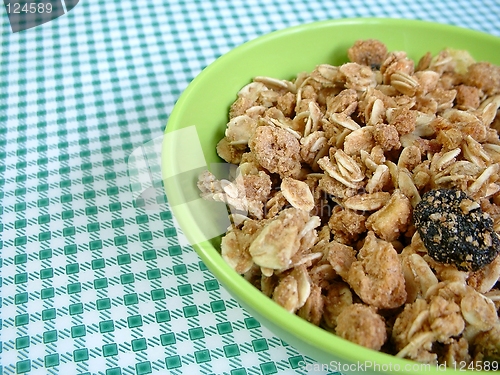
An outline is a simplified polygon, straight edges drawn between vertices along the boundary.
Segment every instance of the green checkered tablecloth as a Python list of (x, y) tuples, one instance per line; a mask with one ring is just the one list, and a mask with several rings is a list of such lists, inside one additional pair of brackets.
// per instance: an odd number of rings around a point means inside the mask
[[(415, 18), (462, 26), (500, 36), (500, 2), (496, 0), (337, 0), (182, 0), (176, 1), (82, 0), (68, 13), (40, 26), (13, 33), (5, 7), (1, 9), (0, 118), (0, 173), (1, 371), (5, 374), (99, 374), (103, 375), (188, 374), (308, 374), (315, 363), (265, 329), (233, 300), (204, 266), (175, 224), (158, 179), (152, 178), (149, 193), (135, 189), (129, 172), (140, 164), (131, 163), (131, 154), (139, 157), (145, 143), (153, 146), (161, 138), (168, 116), (182, 91), (204, 67), (235, 46), (276, 29), (319, 20), (349, 17), (382, 17)], [(336, 372), (323, 366), (321, 374)], [(158, 166), (150, 165), (153, 178)]]

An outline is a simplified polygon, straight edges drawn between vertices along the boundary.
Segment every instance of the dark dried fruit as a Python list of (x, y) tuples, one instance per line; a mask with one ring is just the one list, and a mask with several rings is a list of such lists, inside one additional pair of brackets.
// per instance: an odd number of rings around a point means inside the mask
[(493, 261), (500, 251), (500, 240), (498, 235), (493, 229), (493, 222), (489, 215), (483, 212), (478, 204), (467, 196), (463, 191), (451, 189), (439, 189), (430, 191), (423, 195), (422, 199), (415, 208), (413, 215), (415, 225), (431, 257), (440, 263), (455, 264), (458, 269), (464, 271), (476, 271)]

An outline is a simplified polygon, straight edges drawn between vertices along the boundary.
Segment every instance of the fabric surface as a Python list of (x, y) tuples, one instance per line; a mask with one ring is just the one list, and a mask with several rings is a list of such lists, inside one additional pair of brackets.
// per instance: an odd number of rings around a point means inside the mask
[[(150, 195), (134, 189), (129, 172), (131, 155), (145, 145), (161, 137), (176, 100), (192, 79), (219, 56), (246, 41), (275, 30), (312, 21), (350, 17), (388, 17), (429, 20), (474, 29), (500, 36), (500, 1), (494, 0), (429, 1), (425, 0), (256, 0), (242, 1), (216, 0), (146, 1), (118, 0), (82, 0), (67, 14), (42, 25), (13, 34), (5, 8), (1, 10), (0, 125), (1, 370), (3, 374), (218, 374), (310, 374), (334, 374), (335, 370), (315, 363), (265, 329), (235, 302), (208, 271), (176, 227), (160, 184), (152, 182)], [(159, 171), (150, 165), (152, 175)]]

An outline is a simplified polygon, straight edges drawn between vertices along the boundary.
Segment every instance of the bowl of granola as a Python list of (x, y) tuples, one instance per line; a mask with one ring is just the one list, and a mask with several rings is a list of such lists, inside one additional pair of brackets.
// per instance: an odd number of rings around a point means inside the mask
[(266, 328), (330, 371), (379, 373), (434, 374), (468, 369), (488, 371), (499, 370), (500, 352), (499, 289), (500, 265), (500, 136), (500, 69), (500, 38), (463, 28), (420, 21), (387, 19), (345, 19), (317, 22), (277, 31), (243, 44), (215, 61), (196, 77), (181, 96), (168, 120), (162, 151), (162, 172), (169, 204), (180, 227), (204, 263), (231, 295)]

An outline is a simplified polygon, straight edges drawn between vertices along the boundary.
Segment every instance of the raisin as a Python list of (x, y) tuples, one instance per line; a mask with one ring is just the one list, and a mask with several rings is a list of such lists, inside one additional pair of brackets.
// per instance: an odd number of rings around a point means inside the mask
[(482, 211), (478, 203), (469, 198), (464, 191), (452, 189), (437, 189), (426, 192), (414, 210), (413, 217), (415, 225), (430, 256), (435, 260), (442, 263), (453, 264), (461, 271), (476, 271), (493, 261), (500, 251), (500, 240), (498, 235), (493, 229), (493, 221), (490, 216)]

